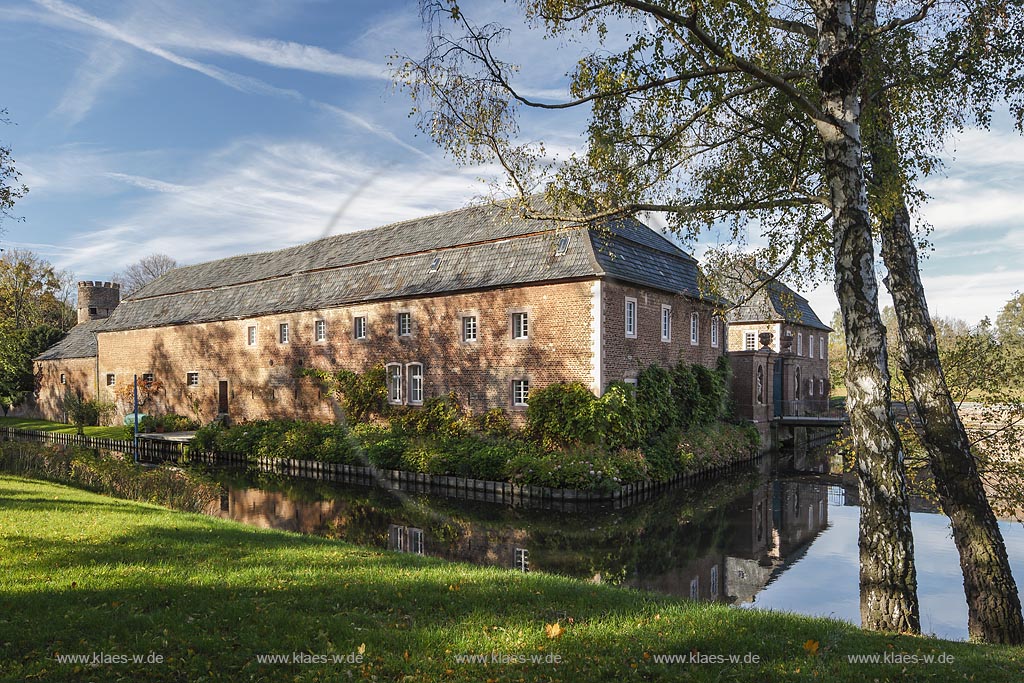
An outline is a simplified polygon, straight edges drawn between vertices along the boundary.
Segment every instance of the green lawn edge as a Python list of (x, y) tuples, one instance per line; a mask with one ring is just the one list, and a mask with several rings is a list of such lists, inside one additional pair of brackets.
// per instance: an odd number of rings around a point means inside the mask
[[(71, 434), (76, 434), (77, 430), (74, 425), (39, 419), (12, 417), (0, 417), (0, 427), (58, 433)], [(84, 436), (97, 438), (126, 439), (126, 432), (124, 426), (83, 426)]]
[[(256, 528), (216, 518), (115, 499), (53, 483), (0, 474), (0, 680), (274, 681), (278, 680), (525, 681), (720, 681), (1019, 681), (1024, 664), (1024, 649), (867, 633), (844, 622), (686, 601), (543, 574), (524, 574), (360, 547), (333, 540)], [(362, 649), (361, 662), (266, 664), (256, 655), (282, 655), (296, 662), (332, 657), (355, 659)], [(128, 663), (70, 664), (57, 661), (57, 654), (128, 659)], [(847, 655), (874, 655), (901, 663), (855, 664)], [(708, 663), (721, 655), (759, 658), (757, 663)], [(458, 663), (456, 655), (487, 655), (488, 663)], [(534, 656), (561, 663), (499, 663)], [(657, 655), (682, 655), (687, 662), (656, 663)], [(545, 626), (557, 623), (564, 633), (549, 639)], [(133, 655), (150, 660), (131, 664)]]

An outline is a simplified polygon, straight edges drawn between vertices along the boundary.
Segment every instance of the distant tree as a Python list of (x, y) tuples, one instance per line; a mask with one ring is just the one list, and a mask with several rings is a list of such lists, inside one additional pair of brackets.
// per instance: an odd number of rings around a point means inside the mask
[(48, 261), (27, 250), (11, 249), (0, 255), (0, 318), (10, 323), (14, 329), (24, 330), (41, 325), (48, 325), (63, 332), (75, 324), (75, 311), (70, 305), (73, 277), (69, 272), (55, 269)]
[[(11, 148), (0, 143), (0, 226), (4, 219), (11, 216), (10, 212), (16, 201), (22, 197), (28, 192), (28, 188), (23, 184), (19, 183), (20, 175), (14, 165), (14, 160), (11, 155)], [(0, 123), (11, 123), (7, 117), (7, 109), (0, 109)]]
[[(1005, 353), (1024, 365), (1024, 293), (1017, 291), (1007, 302), (1001, 310), (996, 319), (996, 334), (999, 342)], [(1018, 389), (1024, 386), (1024, 377), (1018, 375), (1011, 384)]]
[(128, 266), (122, 271), (113, 275), (112, 280), (121, 284), (121, 296), (126, 297), (133, 294), (149, 283), (166, 273), (178, 267), (177, 261), (166, 254), (151, 254)]
[(0, 406), (5, 416), (11, 408), (20, 404), (34, 388), (33, 359), (61, 339), (64, 333), (58, 329), (45, 324), (26, 329), (16, 329), (8, 322), (0, 323)]

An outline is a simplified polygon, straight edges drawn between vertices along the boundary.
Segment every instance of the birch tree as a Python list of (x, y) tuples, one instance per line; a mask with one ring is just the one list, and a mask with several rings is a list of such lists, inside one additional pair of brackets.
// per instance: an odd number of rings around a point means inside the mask
[[(739, 238), (745, 223), (754, 219), (769, 242), (762, 255), (781, 269), (797, 270), (829, 261), (834, 271), (848, 351), (846, 378), (863, 505), (860, 525), (862, 620), (865, 627), (909, 631), (918, 629), (912, 548), (899, 438), (892, 424), (884, 330), (878, 315), (870, 201), (894, 195), (870, 187), (864, 170), (872, 156), (864, 148), (862, 109), (915, 91), (877, 77), (880, 54), (887, 65), (906, 65), (929, 57), (913, 40), (922, 35), (939, 45), (963, 16), (973, 16), (974, 6), (948, 2), (937, 22), (934, 0), (911, 2), (808, 0), (788, 5), (742, 1), (680, 2), (523, 0), (525, 16), (555, 37), (581, 31), (600, 44), (611, 34), (622, 47), (612, 51), (604, 45), (583, 57), (572, 75), (571, 101), (533, 102), (512, 86), (513, 66), (498, 59), (493, 46), (505, 36), (502, 26), (474, 26), (453, 2), (424, 2), (433, 40), (427, 57), (402, 63), (398, 72), (417, 100), (424, 129), (457, 158), (467, 162), (495, 160), (507, 170), (510, 187), (531, 216), (584, 221), (639, 211), (667, 211), (674, 227), (687, 235), (724, 218)], [(514, 142), (520, 108), (591, 108), (586, 152), (553, 166), (540, 150)], [(884, 186), (894, 188), (904, 209), (923, 199), (904, 173), (877, 174)], [(914, 239), (897, 242), (887, 241), (912, 281), (917, 271)], [(920, 145), (899, 161), (926, 172), (935, 160), (928, 145)], [(903, 170), (882, 135), (875, 135), (874, 159), (893, 158), (890, 169)], [(920, 141), (940, 137), (944, 125), (961, 121), (952, 115), (911, 137)], [(911, 293), (902, 306), (907, 317), (919, 316), (924, 297)], [(538, 210), (527, 199), (542, 187), (551, 211)], [(996, 89), (989, 78), (973, 90), (990, 99)], [(922, 77), (909, 68), (899, 75), (912, 84)], [(949, 74), (959, 68), (955, 53), (947, 51)]]

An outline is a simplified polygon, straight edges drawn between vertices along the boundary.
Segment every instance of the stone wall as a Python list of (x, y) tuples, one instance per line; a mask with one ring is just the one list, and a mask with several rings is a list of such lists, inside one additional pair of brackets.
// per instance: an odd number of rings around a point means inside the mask
[(51, 420), (64, 421), (63, 397), (69, 390), (87, 398), (95, 397), (95, 358), (75, 358), (58, 360), (36, 361), (34, 365), (36, 376), (36, 396), (26, 407), (27, 414)]

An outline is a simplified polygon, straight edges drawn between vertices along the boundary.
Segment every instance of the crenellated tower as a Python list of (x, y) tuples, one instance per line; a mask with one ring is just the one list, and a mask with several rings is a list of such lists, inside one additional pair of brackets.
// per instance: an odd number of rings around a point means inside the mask
[(77, 322), (81, 323), (92, 320), (97, 320), (107, 318), (120, 302), (120, 284), (116, 283), (97, 281), (78, 281)]

